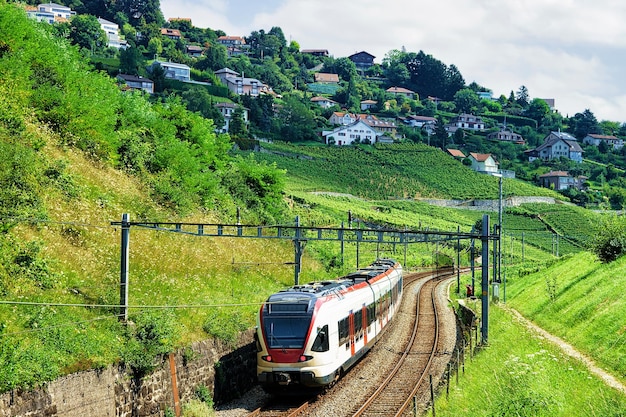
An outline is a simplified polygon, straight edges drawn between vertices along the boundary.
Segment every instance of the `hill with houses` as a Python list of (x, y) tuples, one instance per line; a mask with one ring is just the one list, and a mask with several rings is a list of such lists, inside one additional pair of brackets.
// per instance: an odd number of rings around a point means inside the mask
[[(392, 50), (381, 60), (364, 50), (346, 57), (335, 57), (326, 49), (300, 49), (296, 41), (287, 42), (280, 27), (243, 34), (228, 34), (218, 29), (194, 27), (191, 18), (163, 19), (157, 3), (145, 5), (143, 19), (137, 19), (122, 9), (99, 10), (90, 2), (83, 2), (77, 11), (61, 4), (45, 3), (25, 7), (32, 19), (55, 26), (57, 33), (80, 47), (98, 69), (104, 70), (117, 79), (121, 89), (144, 91), (154, 102), (171, 95), (179, 96), (186, 106), (213, 121), (216, 131), (227, 133), (243, 147), (250, 148), (249, 141), (267, 140), (340, 146), (382, 143), (414, 142), (462, 152), (470, 166), (476, 166), (474, 155), (488, 155), (494, 166), (481, 172), (500, 173), (561, 191), (579, 205), (621, 209), (625, 202), (623, 170), (626, 166), (626, 152), (623, 145), (626, 125), (611, 121), (598, 121), (588, 108), (570, 117), (563, 117), (558, 111), (555, 98), (532, 98), (523, 84), (508, 96), (494, 97), (488, 87), (466, 82), (456, 66), (443, 63), (430, 54)], [(107, 40), (100, 44), (85, 44), (80, 32), (97, 32)]]

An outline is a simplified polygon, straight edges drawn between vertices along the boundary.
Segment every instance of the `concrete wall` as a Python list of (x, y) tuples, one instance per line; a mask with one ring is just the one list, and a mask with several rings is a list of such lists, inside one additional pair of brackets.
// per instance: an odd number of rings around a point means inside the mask
[(240, 336), (239, 342), (234, 350), (219, 341), (209, 340), (195, 343), (190, 347), (177, 352), (172, 356), (173, 373), (168, 356), (164, 358), (161, 366), (153, 373), (138, 381), (122, 366), (116, 365), (102, 370), (87, 371), (65, 376), (38, 389), (28, 391), (16, 390), (0, 395), (0, 417), (28, 417), (32, 416), (51, 417), (130, 417), (163, 416), (166, 410), (175, 408), (172, 382), (174, 374), (181, 403), (194, 398), (196, 387), (203, 385), (208, 388), (217, 404), (231, 400), (256, 385), (256, 349), (253, 339), (254, 330), (250, 330)]
[[(452, 200), (430, 199), (420, 199), (418, 200), (433, 205), (451, 208), (459, 208), (468, 210), (489, 211), (499, 211), (499, 200)], [(533, 203), (541, 203), (554, 204), (558, 201), (551, 197), (508, 197), (503, 200), (503, 207), (511, 207), (518, 206), (522, 204)]]

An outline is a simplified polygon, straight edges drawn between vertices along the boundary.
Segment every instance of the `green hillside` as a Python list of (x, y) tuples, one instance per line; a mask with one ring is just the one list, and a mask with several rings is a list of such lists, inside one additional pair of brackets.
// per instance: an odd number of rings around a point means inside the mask
[[(198, 340), (216, 336), (230, 343), (241, 330), (253, 326), (255, 311), (268, 294), (293, 282), (293, 247), (291, 243), (193, 236), (133, 228), (130, 239), (130, 319), (134, 327), (118, 322), (120, 274), (120, 229), (110, 222), (119, 222), (124, 212), (133, 220), (210, 223), (293, 224), (297, 215), (303, 225), (338, 226), (348, 221), (348, 212), (356, 225), (469, 232), (484, 215), (480, 211), (438, 207), (424, 203), (421, 198), (470, 200), (498, 198), (498, 179), (476, 173), (437, 148), (409, 143), (379, 146), (331, 147), (263, 143), (262, 152), (236, 151), (229, 135), (216, 134), (212, 120), (190, 111), (179, 96), (148, 97), (133, 93), (123, 93), (107, 74), (94, 70), (77, 49), (55, 36), (49, 27), (32, 23), (18, 7), (0, 1), (0, 231), (0, 392), (35, 386), (68, 373), (124, 362), (139, 377), (156, 367), (155, 357)], [(612, 351), (623, 333), (609, 318), (621, 308), (611, 276), (621, 274), (621, 260), (613, 266), (601, 266), (585, 251), (599, 231), (602, 215), (566, 204), (533, 204), (505, 208), (503, 249), (512, 298), (521, 311), (543, 323), (554, 316), (553, 331), (562, 331), (609, 366), (623, 373), (622, 348)], [(347, 244), (343, 255), (337, 242), (309, 243), (305, 251), (301, 281), (334, 277), (355, 268), (357, 247)], [(456, 260), (456, 244), (422, 243), (405, 248), (367, 244), (359, 248), (362, 264), (381, 254), (405, 260), (408, 271)], [(517, 180), (504, 179), (503, 196), (546, 196), (562, 200), (561, 194)], [(607, 329), (599, 345), (592, 345), (593, 334), (579, 320), (587, 320), (595, 333)], [(469, 242), (461, 242), (462, 264), (469, 264)], [(494, 224), (498, 213), (488, 212)], [(579, 329), (577, 336), (565, 327)]]

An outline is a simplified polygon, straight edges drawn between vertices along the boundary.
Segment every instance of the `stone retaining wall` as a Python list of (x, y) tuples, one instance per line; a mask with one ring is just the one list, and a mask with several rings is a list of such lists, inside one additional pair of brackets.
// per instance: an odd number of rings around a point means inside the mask
[[(167, 356), (156, 371), (140, 380), (136, 380), (124, 367), (117, 365), (101, 370), (93, 370), (64, 376), (38, 389), (28, 391), (16, 390), (0, 395), (0, 417), (132, 417), (163, 416), (166, 410), (175, 408), (170, 363)], [(190, 347), (177, 352), (172, 356), (180, 401), (184, 402), (194, 398), (196, 387), (205, 385), (213, 395), (214, 401), (219, 404), (230, 400), (254, 386), (256, 382), (256, 348), (253, 339), (254, 331), (250, 330), (241, 335), (235, 350), (219, 341), (209, 340), (195, 343)]]

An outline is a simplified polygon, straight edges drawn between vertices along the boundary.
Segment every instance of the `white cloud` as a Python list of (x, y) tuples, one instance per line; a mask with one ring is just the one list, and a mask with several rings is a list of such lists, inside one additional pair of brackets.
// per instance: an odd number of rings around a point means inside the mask
[(317, 0), (203, 0), (199, 2), (162, 0), (162, 9), (166, 17), (191, 17), (195, 26), (224, 30), (228, 34), (246, 35), (255, 30), (281, 27), (286, 37), (297, 41), (302, 48), (327, 48), (333, 56), (340, 57), (364, 50), (376, 56), (376, 62), (381, 62), (388, 51), (405, 47), (408, 52), (424, 51), (447, 64), (456, 64), (468, 83), (474, 81), (493, 90), (496, 95), (507, 94), (525, 84), (531, 97), (552, 98), (563, 115), (576, 113), (588, 108), (599, 118), (626, 122), (626, 87), (619, 71), (626, 63), (626, 27), (623, 23), (626, 12), (626, 3), (621, 0), (442, 0), (431, 2), (408, 0), (361, 0), (357, 2), (344, 0), (327, 1)]

